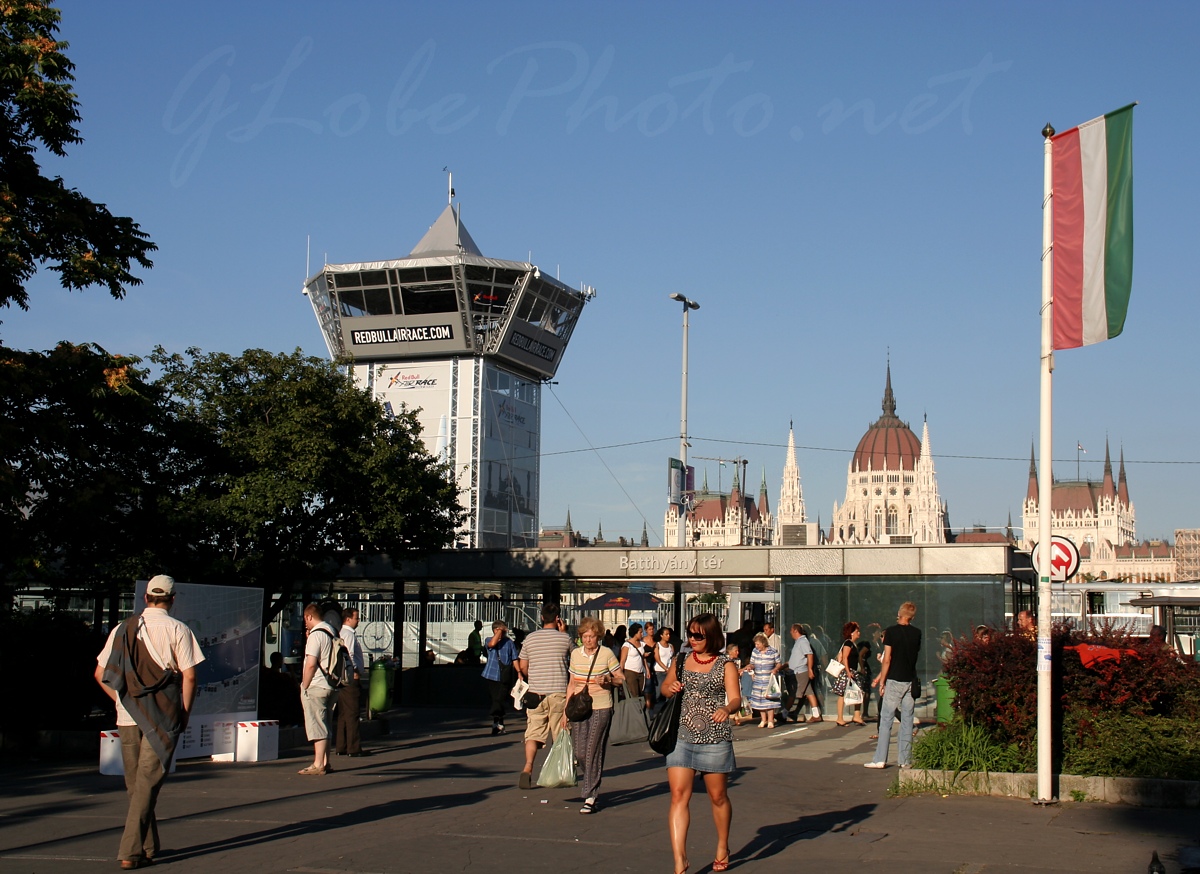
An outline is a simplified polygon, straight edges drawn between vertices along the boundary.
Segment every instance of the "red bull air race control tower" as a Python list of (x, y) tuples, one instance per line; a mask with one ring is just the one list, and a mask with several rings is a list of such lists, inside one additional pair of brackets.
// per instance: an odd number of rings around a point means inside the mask
[(596, 293), (590, 286), (577, 291), (544, 274), (534, 264), (484, 257), (450, 203), (407, 257), (396, 260), (326, 265), (304, 285), (331, 356), (351, 357), (354, 378), (391, 412), (417, 409), (426, 450), (450, 463), (459, 486), (459, 501), (469, 512), (458, 545), (473, 548), (529, 548), (537, 545), (538, 523), (541, 383), (554, 377), (583, 307)]

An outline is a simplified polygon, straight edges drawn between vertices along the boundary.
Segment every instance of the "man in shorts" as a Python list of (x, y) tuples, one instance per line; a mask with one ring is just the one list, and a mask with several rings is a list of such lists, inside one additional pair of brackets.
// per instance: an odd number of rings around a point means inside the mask
[(307, 739), (314, 743), (314, 760), (311, 765), (300, 770), (299, 775), (325, 775), (329, 770), (329, 741), (333, 725), (333, 710), (338, 694), (331, 681), (327, 670), (331, 663), (335, 643), (340, 641), (339, 631), (323, 618), (321, 608), (314, 602), (305, 607), (303, 617), (307, 635), (301, 683), (301, 698)]
[[(796, 687), (790, 690), (791, 696), (789, 710), (795, 722), (819, 723), (823, 721), (816, 694), (816, 672), (815, 657), (811, 644), (799, 623), (790, 626), (790, 636), (794, 642), (788, 662), (788, 685)], [(806, 721), (801, 712), (801, 698), (806, 698), (810, 706), (810, 715)]]
[(525, 735), (525, 764), (517, 782), (520, 789), (533, 789), (533, 766), (538, 749), (557, 738), (562, 722), (568, 678), (568, 662), (572, 644), (571, 638), (567, 635), (558, 604), (545, 604), (541, 610), (542, 628), (529, 634), (523, 642), (517, 665), (518, 672), (530, 685), (525, 699), (538, 698), (537, 705), (527, 708), (527, 725)]

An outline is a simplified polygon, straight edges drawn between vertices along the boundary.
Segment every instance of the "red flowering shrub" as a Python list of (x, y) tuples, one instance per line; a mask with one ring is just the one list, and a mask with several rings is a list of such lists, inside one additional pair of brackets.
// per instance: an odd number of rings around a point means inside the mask
[(984, 727), (992, 739), (1001, 744), (1026, 742), (1036, 735), (1036, 643), (1016, 633), (994, 634), (989, 641), (958, 639), (944, 663), (944, 674), (955, 691), (954, 708), (966, 722)]
[[(1086, 767), (1090, 774), (1123, 774), (1131, 776), (1185, 776), (1175, 770), (1182, 767), (1195, 780), (1196, 750), (1200, 750), (1200, 665), (1178, 659), (1171, 650), (1129, 637), (1120, 627), (1096, 626), (1085, 632), (1058, 625), (1052, 631), (1054, 708), (1055, 766)], [(1036, 749), (1037, 721), (1036, 642), (1012, 632), (995, 634), (987, 641), (962, 639), (956, 641), (946, 659), (943, 672), (955, 691), (954, 708), (965, 723), (982, 727), (994, 743), (1030, 752)], [(1116, 744), (1115, 739), (1128, 735), (1130, 721), (1154, 722), (1154, 729), (1137, 733), (1143, 743), (1164, 747), (1154, 754)], [(1143, 762), (1145, 767), (1131, 767), (1130, 762)], [(1181, 746), (1180, 734), (1190, 740)]]

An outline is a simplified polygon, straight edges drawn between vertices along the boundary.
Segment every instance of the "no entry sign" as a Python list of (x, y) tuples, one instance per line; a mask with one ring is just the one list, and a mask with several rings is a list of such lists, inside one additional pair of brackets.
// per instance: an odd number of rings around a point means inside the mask
[[(1065, 537), (1056, 535), (1052, 537), (1051, 546), (1050, 571), (1049, 575), (1052, 582), (1064, 582), (1070, 579), (1077, 571), (1080, 563), (1080, 556), (1078, 548), (1072, 541)], [(1032, 549), (1032, 559), (1035, 571), (1041, 576), (1040, 559), (1040, 550), (1036, 542)]]

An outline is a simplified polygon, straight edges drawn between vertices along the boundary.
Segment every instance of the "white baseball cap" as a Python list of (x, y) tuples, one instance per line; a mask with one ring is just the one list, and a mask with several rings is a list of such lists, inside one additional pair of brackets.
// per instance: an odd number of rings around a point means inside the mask
[(155, 596), (174, 596), (175, 580), (170, 576), (161, 574), (153, 577), (149, 582), (147, 588), (147, 594)]

